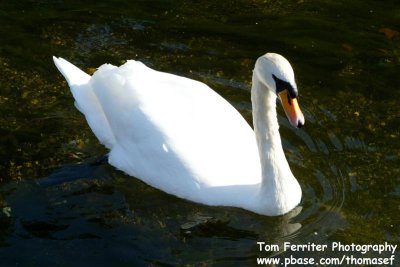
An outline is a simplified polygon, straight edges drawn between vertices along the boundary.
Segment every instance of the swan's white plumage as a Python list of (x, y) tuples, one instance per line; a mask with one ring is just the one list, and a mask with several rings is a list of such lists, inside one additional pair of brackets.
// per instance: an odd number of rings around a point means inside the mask
[[(59, 58), (54, 58), (54, 62), (69, 84), (78, 108), (84, 115), (97, 138), (110, 149), (109, 163), (119, 169), (142, 180), (148, 184), (176, 196), (204, 204), (232, 206), (248, 209), (261, 214), (275, 215), (285, 213), (298, 204), (300, 199), (288, 202), (272, 200), (269, 205), (268, 196), (263, 194), (263, 180), (259, 154), (254, 131), (234, 107), (219, 95), (203, 83), (175, 75), (156, 71), (149, 68), (140, 62), (131, 60), (119, 67), (108, 64), (102, 65), (91, 77), (68, 62)], [(292, 182), (292, 175), (282, 152), (276, 160), (283, 158), (288, 182)]]

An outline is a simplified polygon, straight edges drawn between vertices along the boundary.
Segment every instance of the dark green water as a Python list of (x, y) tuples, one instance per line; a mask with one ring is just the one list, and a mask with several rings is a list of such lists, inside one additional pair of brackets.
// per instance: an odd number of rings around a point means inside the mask
[[(396, 1), (302, 1), (232, 1), (226, 2), (196, 1), (74, 1), (0, 1), (0, 266), (256, 266), (256, 258), (271, 256), (271, 252), (259, 252), (257, 240), (276, 245), (286, 241), (301, 244), (330, 244), (334, 242), (365, 244), (400, 244), (400, 3)], [(127, 59), (141, 60), (153, 68), (197, 79), (207, 83), (234, 105), (251, 122), (250, 85), (252, 68), (257, 57), (266, 52), (278, 52), (288, 58), (294, 68), (300, 93), (300, 104), (306, 117), (306, 126), (300, 130), (292, 129), (280, 109), (281, 134), (287, 158), (303, 189), (302, 206), (288, 215), (271, 218), (232, 208), (202, 206), (179, 199), (154, 189), (106, 165), (100, 165), (85, 179), (46, 188), (38, 186), (33, 182), (62, 170), (67, 175), (76, 175), (76, 166), (84, 166), (106, 152), (94, 137), (81, 114), (74, 108), (73, 99), (65, 82), (52, 63), (51, 55), (61, 56), (90, 72), (103, 63), (121, 64)], [(344, 253), (328, 250), (324, 252), (281, 252), (277, 257), (342, 257)], [(391, 253), (367, 253), (364, 257), (390, 257)], [(395, 264), (400, 264), (399, 248), (395, 253)]]

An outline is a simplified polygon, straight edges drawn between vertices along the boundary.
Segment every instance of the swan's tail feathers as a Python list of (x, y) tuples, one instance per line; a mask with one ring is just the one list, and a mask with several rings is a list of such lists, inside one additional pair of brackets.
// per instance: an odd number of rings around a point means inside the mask
[(75, 105), (78, 110), (84, 114), (89, 125), (92, 130), (101, 143), (103, 143), (107, 148), (111, 149), (115, 142), (115, 138), (101, 104), (98, 99), (90, 83), (91, 76), (87, 74), (69, 62), (61, 58), (53, 57), (54, 62), (58, 69), (66, 79), (68, 83), (75, 100)]
[(91, 76), (81, 70), (77, 67), (66, 60), (62, 58), (58, 58), (53, 56), (53, 60), (56, 66), (68, 82), (69, 86), (86, 84), (90, 80)]

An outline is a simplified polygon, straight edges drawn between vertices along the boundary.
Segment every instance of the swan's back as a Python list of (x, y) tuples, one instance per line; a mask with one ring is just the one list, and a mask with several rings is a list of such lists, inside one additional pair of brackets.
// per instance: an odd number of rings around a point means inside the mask
[(261, 170), (254, 132), (241, 115), (225, 100), (203, 83), (179, 76), (152, 70), (140, 62), (130, 61), (118, 68), (109, 64), (102, 65), (90, 79), (78, 85), (74, 84), (63, 66), (66, 62), (55, 59), (56, 64), (69, 83), (79, 110), (84, 113), (91, 128), (100, 141), (110, 149), (109, 163), (119, 169), (157, 188), (180, 197), (207, 204), (222, 205), (230, 205), (234, 203), (217, 203), (226, 200), (222, 195), (208, 193), (210, 188), (227, 188), (239, 185), (253, 185), (261, 182)]

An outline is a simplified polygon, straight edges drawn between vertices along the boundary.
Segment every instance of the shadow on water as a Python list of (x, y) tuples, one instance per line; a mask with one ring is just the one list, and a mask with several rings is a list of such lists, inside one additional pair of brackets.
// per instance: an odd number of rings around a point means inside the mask
[[(43, 186), (35, 182), (10, 183), (1, 187), (1, 195), (6, 197), (3, 202), (0, 220), (2, 227), (0, 241), (2, 264), (28, 264), (66, 266), (77, 263), (81, 265), (97, 263), (103, 266), (108, 264), (121, 266), (135, 264), (159, 263), (173, 266), (179, 263), (203, 261), (210, 253), (214, 256), (209, 261), (247, 261), (254, 257), (253, 244), (261, 238), (273, 239), (292, 234), (302, 226), (298, 223), (292, 223), (290, 219), (301, 211), (301, 206), (290, 214), (269, 220), (242, 210), (231, 208), (209, 207), (187, 202), (158, 191), (130, 177), (126, 177), (109, 166), (96, 166), (91, 179), (82, 179), (71, 182)], [(83, 169), (81, 164), (74, 170), (72, 164), (62, 171), (56, 170), (56, 175), (69, 173), (68, 177), (76, 178), (75, 171)]]

